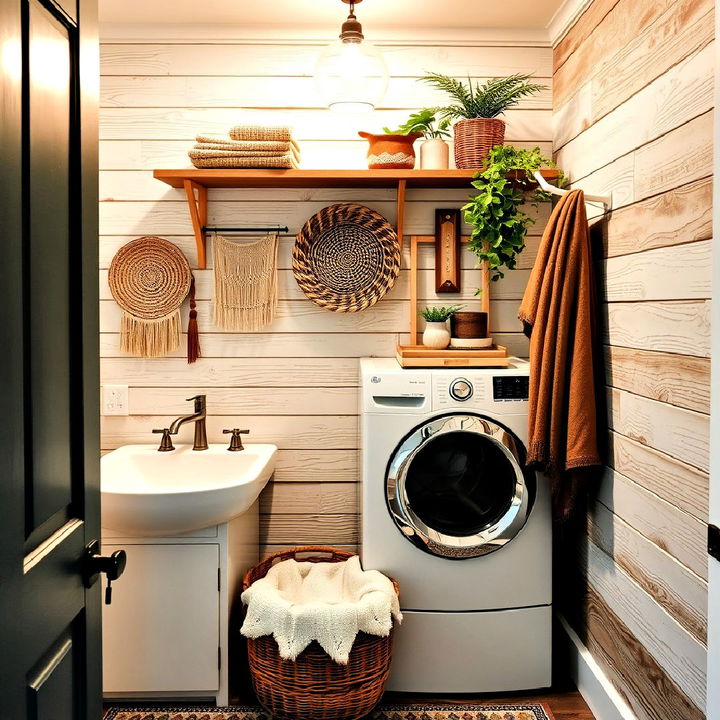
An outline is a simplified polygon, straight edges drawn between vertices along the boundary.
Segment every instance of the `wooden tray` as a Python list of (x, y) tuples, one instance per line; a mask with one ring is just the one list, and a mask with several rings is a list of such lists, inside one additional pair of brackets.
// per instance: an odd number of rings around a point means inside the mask
[(508, 367), (510, 363), (508, 352), (504, 346), (494, 345), (490, 348), (473, 350), (448, 348), (441, 350), (433, 350), (420, 345), (398, 345), (397, 350), (397, 361), (404, 368), (419, 367), (497, 367), (501, 368)]

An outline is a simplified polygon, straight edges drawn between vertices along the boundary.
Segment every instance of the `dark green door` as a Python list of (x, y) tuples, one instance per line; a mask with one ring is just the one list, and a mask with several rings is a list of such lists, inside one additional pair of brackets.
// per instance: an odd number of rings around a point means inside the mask
[(0, 720), (98, 720), (101, 716), (100, 583), (87, 590), (83, 580), (84, 548), (99, 536), (97, 248), (97, 92), (98, 85), (97, 0), (1, 0), (0, 5), (0, 249), (0, 595)]

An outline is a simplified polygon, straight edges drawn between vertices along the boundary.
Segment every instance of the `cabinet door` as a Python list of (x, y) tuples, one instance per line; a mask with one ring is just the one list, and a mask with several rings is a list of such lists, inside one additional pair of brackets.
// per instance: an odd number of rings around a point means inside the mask
[(219, 686), (218, 654), (219, 640), (219, 599), (218, 584), (219, 546), (211, 544), (118, 545), (103, 544), (103, 553), (107, 555), (120, 548), (127, 552), (127, 568), (120, 582), (113, 586), (112, 605), (104, 606), (103, 623), (104, 692), (108, 694), (195, 691), (216, 691)]

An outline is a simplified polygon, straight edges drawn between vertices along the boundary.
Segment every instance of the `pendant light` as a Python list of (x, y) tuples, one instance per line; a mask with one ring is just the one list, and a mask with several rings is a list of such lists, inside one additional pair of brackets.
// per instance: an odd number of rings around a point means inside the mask
[(332, 110), (343, 112), (363, 112), (373, 110), (382, 98), (387, 87), (388, 77), (386, 64), (380, 52), (371, 44), (365, 41), (361, 26), (354, 13), (354, 5), (363, 0), (341, 0), (350, 6), (348, 18), (342, 25), (339, 39), (325, 48), (319, 57), (315, 72), (316, 85), (324, 103)]

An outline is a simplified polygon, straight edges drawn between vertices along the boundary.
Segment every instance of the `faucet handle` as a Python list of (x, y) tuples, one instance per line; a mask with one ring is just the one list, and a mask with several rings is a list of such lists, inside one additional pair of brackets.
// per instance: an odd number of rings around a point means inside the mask
[(206, 394), (200, 394), (186, 399), (186, 401), (194, 401), (194, 408), (195, 412), (199, 412), (205, 409), (206, 405)]
[(169, 428), (164, 428), (162, 429), (153, 429), (152, 432), (157, 434), (162, 433), (163, 437), (162, 437), (160, 445), (158, 449), (159, 452), (165, 452), (175, 450), (170, 436), (171, 434)]
[(232, 428), (234, 429), (224, 429), (223, 432), (225, 434), (233, 434), (230, 440), (230, 444), (228, 448), (229, 451), (240, 451), (244, 450), (244, 449), (240, 435), (243, 434), (249, 434), (250, 430), (246, 429)]

